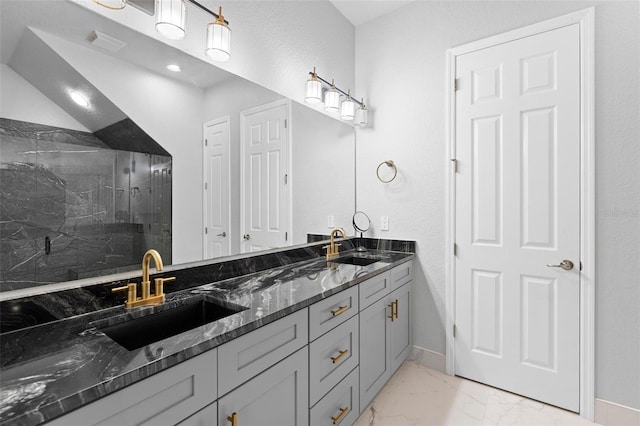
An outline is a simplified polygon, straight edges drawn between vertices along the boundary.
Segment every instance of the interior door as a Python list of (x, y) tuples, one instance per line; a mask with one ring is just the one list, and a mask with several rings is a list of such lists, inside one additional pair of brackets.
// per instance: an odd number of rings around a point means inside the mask
[(289, 210), (288, 175), (288, 133), (287, 128), (288, 106), (286, 100), (269, 104), (241, 113), (242, 143), (242, 211), (243, 239), (241, 245), (241, 252), (250, 252), (288, 245)]
[(455, 180), (456, 199), (455, 374), (575, 411), (579, 411), (579, 265), (580, 103), (579, 28), (576, 24), (458, 56), (456, 60), (456, 151), (458, 170)]
[(229, 116), (204, 123), (204, 134), (205, 144), (204, 148), (205, 174), (205, 182), (204, 189), (205, 193), (204, 218), (205, 231), (204, 246), (204, 258), (226, 256), (230, 254), (230, 215), (229, 211), (230, 201), (229, 153), (230, 143), (230, 129)]

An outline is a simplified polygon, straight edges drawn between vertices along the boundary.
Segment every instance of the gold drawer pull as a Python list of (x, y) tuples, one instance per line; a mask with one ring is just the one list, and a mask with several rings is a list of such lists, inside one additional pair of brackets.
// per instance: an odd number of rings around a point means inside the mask
[(395, 305), (393, 301), (392, 303), (387, 306), (391, 308), (391, 312), (390, 314), (387, 318), (391, 319), (391, 321), (392, 323), (395, 319), (395, 312), (394, 307)]
[(350, 410), (349, 407), (344, 407), (346, 408), (341, 408), (340, 411), (339, 415), (335, 417), (331, 417), (331, 418), (333, 425), (338, 425), (347, 414)]
[(334, 317), (339, 315), (343, 313), (349, 309), (349, 306), (341, 306), (336, 310), (332, 310), (331, 313)]
[(331, 357), (332, 363), (335, 364), (337, 363), (349, 353), (349, 350), (347, 349), (340, 351), (338, 356), (335, 357)]
[(398, 319), (398, 301), (397, 299), (393, 302), (395, 306), (395, 314), (394, 312), (395, 319)]
[(230, 415), (232, 416), (227, 416), (227, 420), (230, 421), (232, 426), (237, 426), (237, 414), (238, 413), (234, 412)]

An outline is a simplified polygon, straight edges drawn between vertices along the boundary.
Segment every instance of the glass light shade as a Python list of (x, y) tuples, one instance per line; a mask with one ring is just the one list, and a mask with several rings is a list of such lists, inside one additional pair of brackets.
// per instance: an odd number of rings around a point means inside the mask
[(180, 40), (184, 38), (186, 33), (185, 29), (186, 17), (186, 7), (183, 0), (156, 0), (155, 5), (156, 25), (156, 30), (162, 35), (170, 39), (176, 40)]
[(341, 119), (346, 120), (353, 120), (355, 115), (355, 105), (356, 105), (350, 97), (349, 97), (343, 101), (341, 105), (340, 112)]
[(119, 10), (123, 9), (126, 5), (127, 4), (127, 0), (93, 0), (94, 2), (95, 3), (106, 8), (114, 10)]
[(339, 112), (340, 107), (340, 95), (338, 91), (333, 87), (325, 92), (324, 101), (326, 111), (333, 113)]
[(355, 119), (355, 121), (354, 121), (357, 126), (364, 127), (368, 124), (368, 111), (364, 105), (361, 106), (361, 107), (356, 110)]
[(318, 103), (322, 101), (322, 84), (317, 78), (311, 77), (306, 83), (306, 91), (305, 100), (307, 103), (314, 104)]
[(89, 102), (86, 97), (82, 94), (73, 90), (69, 91), (69, 93), (72, 100), (77, 104), (81, 106), (86, 108), (89, 107)]
[(223, 21), (217, 20), (216, 21), (208, 24), (207, 27), (207, 46), (205, 52), (206, 55), (215, 60), (220, 61), (226, 61), (230, 59), (231, 40), (231, 30)]

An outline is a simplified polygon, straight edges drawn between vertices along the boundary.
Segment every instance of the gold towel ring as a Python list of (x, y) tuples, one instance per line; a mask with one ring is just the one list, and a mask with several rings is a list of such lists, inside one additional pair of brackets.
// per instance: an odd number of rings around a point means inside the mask
[[(391, 160), (387, 160), (379, 164), (376, 170), (376, 173), (379, 180), (384, 183), (388, 183), (392, 181), (396, 178), (397, 174), (397, 168), (393, 161)], [(383, 179), (380, 175), (380, 168), (383, 164), (393, 169), (393, 175), (390, 179), (386, 180)]]

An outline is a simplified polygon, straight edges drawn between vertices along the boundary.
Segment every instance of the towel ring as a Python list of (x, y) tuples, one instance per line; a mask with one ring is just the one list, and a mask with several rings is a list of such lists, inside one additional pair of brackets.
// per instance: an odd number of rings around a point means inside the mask
[[(397, 168), (393, 161), (392, 160), (388, 160), (380, 163), (377, 168), (376, 171), (377, 176), (380, 181), (384, 183), (388, 183), (392, 181), (396, 178), (397, 174)], [(393, 169), (393, 175), (390, 179), (386, 180), (383, 179), (380, 175), (380, 167), (382, 166), (385, 165)]]

